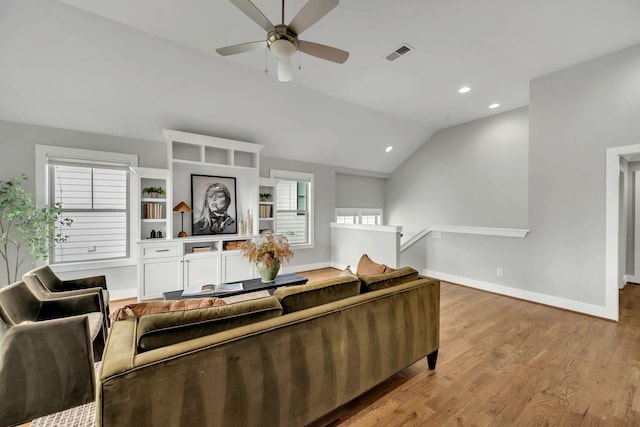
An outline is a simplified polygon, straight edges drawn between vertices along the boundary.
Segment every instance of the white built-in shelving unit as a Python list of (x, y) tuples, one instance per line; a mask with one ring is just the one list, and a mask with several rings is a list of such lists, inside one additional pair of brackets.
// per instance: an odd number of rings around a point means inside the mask
[[(152, 201), (141, 195), (140, 204), (139, 277), (138, 296), (140, 300), (161, 297), (164, 292), (212, 283), (234, 282), (256, 277), (255, 268), (237, 249), (239, 242), (256, 237), (265, 222), (274, 223), (267, 218), (259, 218), (259, 192), (263, 192), (259, 175), (259, 154), (263, 145), (165, 129), (163, 135), (165, 141), (169, 166), (168, 170), (156, 170), (146, 169), (138, 171), (140, 190), (146, 186), (162, 186), (163, 180), (166, 186), (166, 199)], [(197, 213), (202, 208), (192, 205), (191, 175), (204, 175), (214, 177), (231, 178), (235, 179), (235, 211), (236, 221), (252, 216), (248, 227), (243, 227), (242, 233), (192, 236), (191, 227), (193, 220), (193, 214), (184, 214), (184, 228), (188, 237), (177, 237), (182, 227), (181, 214), (173, 212), (173, 207), (183, 201)], [(164, 203), (163, 216), (153, 219), (144, 217), (144, 203)], [(162, 230), (163, 239), (157, 238), (158, 229)], [(156, 231), (156, 238), (150, 238), (151, 229)]]

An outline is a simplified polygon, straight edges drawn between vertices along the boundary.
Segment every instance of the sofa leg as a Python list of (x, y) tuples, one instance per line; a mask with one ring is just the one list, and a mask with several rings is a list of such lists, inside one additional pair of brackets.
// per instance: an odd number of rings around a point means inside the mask
[(431, 353), (427, 355), (427, 358), (429, 370), (435, 370), (438, 353), (438, 350), (436, 350)]

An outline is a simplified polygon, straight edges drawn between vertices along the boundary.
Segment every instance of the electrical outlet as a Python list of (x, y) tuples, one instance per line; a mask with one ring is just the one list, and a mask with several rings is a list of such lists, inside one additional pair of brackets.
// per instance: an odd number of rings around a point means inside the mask
[(496, 275), (499, 277), (503, 277), (503, 268), (499, 267), (496, 270)]
[(88, 246), (88, 252), (96, 252), (96, 246)]

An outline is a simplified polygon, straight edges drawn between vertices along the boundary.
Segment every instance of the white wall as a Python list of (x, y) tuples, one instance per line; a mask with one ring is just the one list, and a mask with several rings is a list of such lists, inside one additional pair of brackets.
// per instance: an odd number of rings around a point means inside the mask
[(392, 268), (399, 268), (399, 246), (402, 227), (396, 226), (377, 226), (354, 224), (343, 224), (331, 223), (331, 243), (332, 263), (335, 268), (344, 269), (349, 265), (352, 272), (357, 274), (358, 263), (363, 254), (367, 254), (371, 260), (377, 263), (386, 265)]

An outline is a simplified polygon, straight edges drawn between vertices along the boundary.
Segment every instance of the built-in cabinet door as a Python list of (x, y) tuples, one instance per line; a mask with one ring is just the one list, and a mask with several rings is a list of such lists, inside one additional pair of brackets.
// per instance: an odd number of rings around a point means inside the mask
[(185, 271), (184, 275), (185, 287), (192, 287), (201, 286), (207, 284), (220, 284), (220, 254), (209, 254), (204, 256), (185, 257), (184, 263)]
[(151, 298), (161, 298), (163, 292), (172, 291), (182, 289), (182, 257), (168, 257), (166, 258), (159, 258), (151, 260), (146, 260), (141, 263), (142, 273), (142, 293), (141, 297), (146, 299)]
[(225, 283), (232, 283), (250, 279), (254, 277), (252, 263), (245, 257), (244, 257), (240, 251), (227, 251), (222, 253), (222, 265), (223, 275)]

